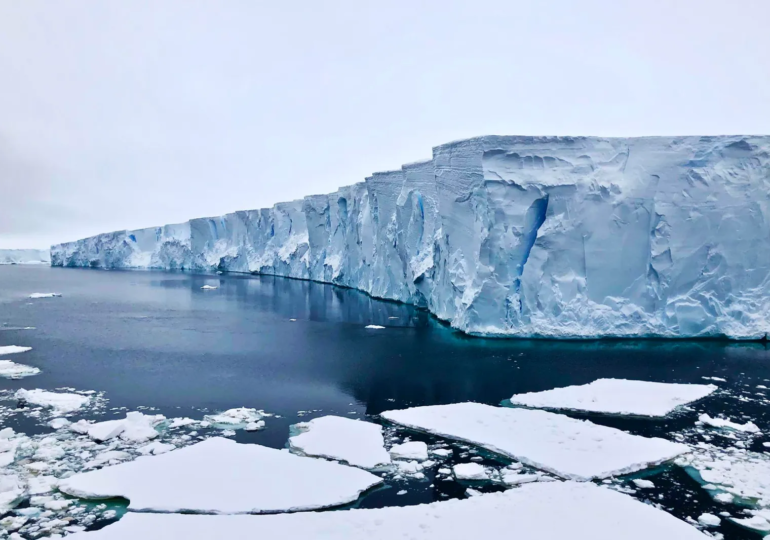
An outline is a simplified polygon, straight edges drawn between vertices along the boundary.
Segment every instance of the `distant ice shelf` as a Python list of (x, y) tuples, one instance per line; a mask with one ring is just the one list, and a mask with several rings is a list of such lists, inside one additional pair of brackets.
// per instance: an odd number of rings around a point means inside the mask
[(359, 289), (375, 297), (400, 301), (423, 307), (461, 331), (480, 335), (567, 338), (724, 336), (736, 339), (765, 338), (770, 330), (770, 198), (770, 136), (668, 137), (621, 138), (486, 136), (436, 146), (431, 160), (380, 173), (328, 195), (315, 195), (262, 210), (251, 210), (148, 229), (118, 231), (51, 247), (51, 259), (54, 266), (175, 269), (268, 274), (320, 281)]
[(43, 264), (47, 265), (51, 262), (49, 250), (27, 249), (0, 249), (0, 265), (15, 264)]

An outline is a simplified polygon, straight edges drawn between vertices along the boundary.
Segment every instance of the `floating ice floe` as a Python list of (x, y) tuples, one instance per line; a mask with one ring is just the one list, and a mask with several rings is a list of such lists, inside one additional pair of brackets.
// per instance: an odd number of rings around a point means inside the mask
[(168, 427), (171, 428), (186, 427), (184, 426), (194, 425), (199, 423), (199, 421), (189, 418), (183, 417), (185, 418), (174, 418), (169, 421)]
[(729, 419), (713, 418), (706, 414), (701, 414), (698, 419), (702, 423), (715, 428), (726, 429), (755, 434), (759, 434), (760, 430), (758, 426), (752, 422), (748, 422), (745, 424), (740, 424), (733, 422)]
[(689, 446), (660, 439), (635, 436), (616, 429), (540, 410), (494, 407), (476, 403), (460, 403), (449, 405), (430, 406), (382, 412), (381, 417), (405, 427), (474, 444), (488, 450), (517, 460), (529, 466), (555, 474), (563, 478), (577, 480), (588, 480), (630, 473), (671, 460), (688, 451)]
[(33, 349), (31, 347), (27, 347), (12, 345), (8, 346), (0, 346), (0, 356), (11, 354), (14, 354), (26, 352)]
[(263, 418), (273, 416), (264, 411), (251, 408), (242, 407), (227, 410), (223, 412), (213, 415), (206, 415), (203, 420), (209, 423), (215, 427), (221, 429), (244, 429), (250, 424), (257, 424), (257, 429), (261, 429), (264, 425)]
[(447, 540), (463, 538), (509, 538), (519, 540), (558, 540), (584, 538), (595, 540), (704, 540), (708, 538), (694, 527), (661, 510), (614, 491), (590, 484), (570, 482), (531, 484), (500, 493), (483, 494), (465, 499), (412, 506), (330, 512), (311, 512), (286, 515), (254, 516), (207, 516), (129, 513), (116, 523), (97, 531), (76, 533), (68, 538), (72, 540), (166, 540), (170, 538), (183, 538), (187, 540), (209, 540), (213, 538), (244, 539), (258, 536), (260, 540), (279, 540), (292, 539), (315, 540), (345, 539), (390, 540), (397, 538), (413, 538), (417, 540)]
[(372, 325), (368, 325), (364, 327), (367, 329), (383, 329), (387, 328), (385, 326), (370, 324)]
[(47, 298), (60, 297), (63, 295), (60, 293), (33, 293), (29, 295), (30, 300), (31, 299), (40, 299)]
[(642, 489), (650, 489), (655, 488), (655, 484), (652, 481), (644, 479), (633, 479), (633, 482), (636, 487)]
[(41, 369), (34, 367), (16, 363), (8, 360), (0, 360), (0, 377), (11, 379), (18, 379), (39, 374)]
[(130, 500), (129, 510), (153, 512), (247, 513), (267, 513), (312, 510), (347, 504), (357, 499), (362, 492), (382, 482), (380, 478), (360, 469), (323, 460), (296, 456), (287, 452), (252, 444), (242, 444), (219, 437), (160, 455), (138, 458), (134, 461), (72, 476), (61, 481), (59, 487), (62, 492), (81, 498), (98, 499), (120, 496)]
[(483, 481), (489, 478), (487, 473), (484, 467), (476, 463), (464, 463), (462, 464), (458, 464), (453, 467), (453, 473), (456, 479), (461, 480)]
[(370, 469), (391, 463), (390, 456), (384, 447), (384, 441), (382, 433), (382, 427), (376, 424), (335, 416), (325, 416), (317, 418), (305, 423), (298, 423), (292, 427), (299, 433), (289, 438), (289, 445), (291, 450), (302, 455), (322, 457), (342, 461), (354, 466)]
[(69, 427), (74, 431), (85, 433), (92, 439), (99, 442), (103, 442), (119, 436), (122, 440), (140, 443), (159, 436), (155, 426), (164, 421), (165, 417), (161, 415), (145, 415), (140, 412), (129, 412), (124, 419), (111, 420), (91, 424), (82, 420)]
[(390, 454), (392, 458), (397, 459), (424, 461), (428, 459), (428, 448), (426, 443), (418, 441), (412, 441), (393, 446), (390, 450)]
[(598, 379), (589, 384), (559, 388), (540, 392), (517, 394), (510, 398), (511, 404), (537, 408), (571, 410), (610, 414), (659, 417), (667, 415), (680, 406), (702, 399), (718, 389), (715, 385), (683, 384), (662, 383), (619, 379)]
[(74, 412), (90, 402), (90, 397), (78, 394), (61, 392), (51, 392), (40, 389), (29, 390), (23, 389), (19, 389), (15, 395), (16, 399), (34, 405), (52, 408), (56, 414), (64, 414)]
[(203, 290), (215, 290), (219, 287), (215, 286), (208, 285), (204, 285), (200, 288)]
[(703, 513), (698, 517), (697, 521), (702, 525), (709, 527), (715, 527), (721, 525), (721, 520), (719, 517), (709, 513)]

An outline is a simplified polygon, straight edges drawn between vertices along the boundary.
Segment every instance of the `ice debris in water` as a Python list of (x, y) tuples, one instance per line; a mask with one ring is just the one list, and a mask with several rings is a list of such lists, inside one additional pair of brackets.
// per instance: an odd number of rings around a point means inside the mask
[(393, 446), (390, 450), (390, 454), (392, 458), (397, 459), (424, 461), (428, 459), (428, 448), (426, 443), (418, 441), (412, 441)]
[(15, 395), (16, 399), (29, 404), (52, 408), (54, 413), (63, 414), (71, 413), (76, 411), (88, 403), (91, 399), (87, 396), (73, 393), (59, 392), (51, 392), (40, 389), (29, 390), (23, 389), (19, 389)]
[(655, 488), (655, 484), (652, 481), (644, 479), (633, 479), (633, 482), (636, 487), (642, 489), (650, 489)]
[(30, 376), (36, 375), (40, 373), (40, 369), (35, 367), (20, 364), (7, 360), (0, 360), (0, 377), (11, 379), (19, 379)]
[(82, 420), (70, 426), (70, 429), (86, 434), (95, 441), (103, 442), (119, 436), (123, 440), (134, 442), (144, 442), (158, 436), (158, 431), (154, 428), (166, 419), (161, 415), (145, 415), (140, 412), (135, 411), (127, 413), (125, 419), (110, 420), (96, 423), (92, 423)]
[(253, 444), (240, 444), (224, 438), (218, 437), (161, 455), (142, 457), (130, 462), (68, 477), (60, 482), (59, 489), (72, 496), (96, 499), (121, 496), (130, 500), (129, 509), (136, 511), (223, 513), (266, 513), (321, 509), (346, 504), (356, 500), (362, 492), (382, 482), (380, 478), (360, 469), (322, 460), (296, 456), (287, 452)]
[(391, 460), (389, 454), (385, 449), (381, 426), (372, 423), (335, 416), (324, 416), (312, 420), (308, 422), (295, 424), (292, 429), (298, 433), (289, 438), (289, 446), (292, 451), (301, 455), (322, 457), (342, 461), (354, 466), (370, 469), (389, 464)]
[(260, 425), (259, 422), (263, 421), (263, 418), (273, 416), (265, 411), (251, 408), (242, 407), (227, 410), (223, 412), (213, 415), (206, 415), (203, 420), (216, 427), (222, 429), (243, 429), (250, 424), (257, 424), (259, 429), (264, 426), (264, 423)]
[(475, 403), (419, 407), (381, 412), (382, 418), (405, 427), (474, 444), (487, 450), (519, 461), (530, 466), (568, 479), (585, 480), (621, 475), (641, 470), (673, 459), (689, 450), (688, 446), (656, 438), (648, 438), (632, 435), (619, 430), (540, 410), (496, 407)]
[(458, 464), (453, 467), (453, 475), (459, 480), (465, 480), (480, 481), (487, 480), (489, 477), (484, 467), (476, 463), (464, 463), (462, 464)]
[(595, 540), (705, 540), (705, 536), (693, 526), (659, 509), (617, 492), (588, 483), (553, 482), (532, 484), (500, 493), (483, 494), (465, 499), (410, 506), (328, 512), (304, 512), (287, 515), (250, 516), (246, 515), (211, 516), (170, 514), (128, 513), (119, 522), (97, 531), (77, 533), (70, 540), (167, 540), (171, 538), (190, 540), (209, 540), (215, 538), (251, 538), (257, 533), (260, 540), (302, 539), (306, 540), (343, 539), (391, 540), (399, 538), (418, 538), (422, 540), (443, 540), (463, 538), (490, 538), (525, 540), (558, 540), (584, 538)]
[(760, 433), (759, 427), (755, 424), (751, 422), (741, 424), (733, 422), (729, 419), (715, 418), (710, 417), (708, 414), (701, 414), (697, 420), (702, 423), (715, 428), (726, 429), (756, 434)]
[(33, 349), (31, 347), (27, 347), (12, 345), (8, 346), (0, 346), (0, 356), (11, 354), (16, 354), (26, 352)]
[(215, 290), (219, 287), (215, 286), (208, 285), (204, 285), (200, 288), (203, 290)]
[(545, 391), (512, 395), (510, 399), (512, 404), (536, 408), (576, 410), (600, 413), (658, 417), (665, 416), (681, 406), (706, 397), (718, 388), (713, 385), (683, 384), (662, 383), (619, 379), (598, 379), (589, 384), (559, 388)]
[(29, 295), (30, 300), (31, 299), (40, 299), (47, 298), (60, 297), (63, 295), (60, 293), (33, 293)]
[(702, 525), (709, 527), (715, 527), (721, 525), (721, 519), (713, 514), (707, 513), (703, 513), (698, 517), (697, 521)]
[(385, 329), (386, 327), (384, 326), (372, 324), (365, 326), (366, 329), (373, 329), (377, 330), (381, 329)]

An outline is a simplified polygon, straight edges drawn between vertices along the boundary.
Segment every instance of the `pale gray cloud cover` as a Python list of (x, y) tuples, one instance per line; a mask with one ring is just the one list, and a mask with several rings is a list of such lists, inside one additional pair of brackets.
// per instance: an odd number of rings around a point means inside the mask
[(549, 134), (638, 135), (770, 133), (770, 3), (766, 0), (709, 0), (391, 1), (303, 1), (291, 2), (164, 0), (0, 0), (0, 247), (42, 247), (109, 230), (141, 227), (265, 206), (361, 181), (366, 175), (430, 156), (431, 147), (450, 140), (484, 134)]

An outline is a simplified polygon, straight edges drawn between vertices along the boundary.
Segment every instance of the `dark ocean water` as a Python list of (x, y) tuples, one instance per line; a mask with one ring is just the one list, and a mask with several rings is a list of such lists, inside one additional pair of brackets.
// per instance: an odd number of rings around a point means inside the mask
[[(471, 401), (497, 405), (515, 393), (588, 383), (603, 376), (665, 382), (704, 383), (703, 377), (723, 377), (723, 392), (693, 406), (695, 410), (662, 421), (594, 416), (590, 420), (645, 436), (664, 436), (693, 426), (699, 412), (751, 418), (764, 432), (770, 431), (770, 411), (766, 404), (740, 402), (735, 396), (755, 394), (755, 386), (770, 378), (770, 351), (765, 343), (714, 341), (591, 341), (491, 340), (466, 337), (439, 323), (427, 313), (408, 306), (371, 299), (362, 293), (321, 284), (272, 277), (220, 276), (154, 272), (0, 266), (0, 345), (31, 345), (32, 351), (13, 359), (42, 369), (41, 375), (17, 381), (0, 380), (0, 389), (69, 387), (105, 392), (110, 407), (152, 407), (164, 415), (202, 417), (204, 412), (251, 406), (282, 416), (268, 420), (268, 429), (255, 433), (238, 432), (236, 440), (281, 448), (286, 444), (290, 424), (328, 414), (362, 418), (393, 408)], [(680, 469), (671, 466), (652, 478), (658, 487), (639, 496), (664, 498), (659, 501), (679, 517), (696, 517), (703, 511), (720, 512), (704, 491)], [(423, 482), (410, 488), (407, 495), (396, 497), (394, 488), (370, 493), (359, 505), (366, 507), (413, 504), (463, 495), (464, 487), (452, 482)], [(29, 434), (46, 432), (48, 428), (19, 415), (10, 421), (14, 427)], [(729, 538), (759, 538), (728, 524), (718, 529)], [(26, 297), (33, 292), (60, 292), (64, 297), (31, 301)], [(366, 330), (366, 324), (384, 325), (386, 330)], [(218, 286), (215, 291), (200, 290), (206, 284)], [(763, 438), (751, 447), (760, 452)], [(298, 411), (315, 411), (299, 417)]]

